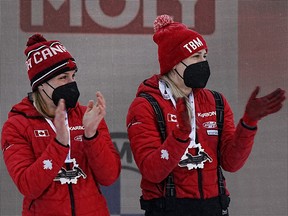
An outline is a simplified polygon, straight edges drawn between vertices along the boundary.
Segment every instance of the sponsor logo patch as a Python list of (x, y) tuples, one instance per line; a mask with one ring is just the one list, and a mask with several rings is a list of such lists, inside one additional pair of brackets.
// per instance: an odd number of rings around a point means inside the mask
[(69, 127), (70, 131), (80, 130), (84, 130), (84, 126), (80, 126), (82, 125), (78, 126), (73, 126)]
[(212, 112), (201, 113), (197, 113), (197, 116), (200, 117), (204, 118), (207, 117), (216, 116), (216, 111), (210, 111)]
[(84, 135), (77, 135), (79, 136), (75, 136), (74, 139), (76, 141), (77, 141), (81, 142), (83, 139), (82, 140), (83, 136)]
[(210, 136), (218, 136), (218, 130), (207, 130), (207, 134)]
[(204, 128), (211, 129), (212, 128), (216, 128), (217, 127), (217, 123), (214, 121), (207, 121), (209, 122), (205, 122), (202, 124)]

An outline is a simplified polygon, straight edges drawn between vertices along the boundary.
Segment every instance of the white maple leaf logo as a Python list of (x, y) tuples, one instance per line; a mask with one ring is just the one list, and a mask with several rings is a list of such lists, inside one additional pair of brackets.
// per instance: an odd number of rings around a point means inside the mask
[(50, 169), (48, 170), (52, 170), (52, 160), (44, 160), (43, 162), (44, 166), (43, 167), (45, 170)]
[(168, 160), (169, 158), (169, 154), (167, 150), (162, 149), (161, 152), (161, 159), (165, 159)]

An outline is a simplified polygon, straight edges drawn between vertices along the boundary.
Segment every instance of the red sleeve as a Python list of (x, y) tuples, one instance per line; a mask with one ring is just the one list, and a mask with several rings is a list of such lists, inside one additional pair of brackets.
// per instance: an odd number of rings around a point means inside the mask
[[(172, 133), (168, 135), (163, 144), (162, 143), (156, 119), (153, 108), (146, 99), (139, 97), (134, 100), (129, 109), (127, 117), (127, 129), (131, 147), (135, 161), (143, 177), (151, 182), (158, 183), (165, 179), (177, 165), (189, 144), (189, 141), (184, 143), (176, 140)], [(165, 159), (168, 155), (169, 160)]]
[(256, 128), (254, 129), (245, 128), (240, 120), (235, 130), (233, 113), (228, 103), (224, 97), (224, 124), (221, 141), (221, 164), (224, 170), (231, 172), (234, 172), (238, 170), (243, 167), (252, 150), (253, 145), (255, 136), (257, 131)]
[(120, 174), (121, 168), (121, 163), (119, 154), (113, 145), (112, 140), (109, 133), (108, 128), (104, 120), (102, 120), (98, 128), (95, 136), (89, 139), (84, 137), (85, 153), (87, 157), (89, 165), (92, 170), (97, 182), (102, 185), (106, 186), (110, 185), (116, 181)]
[(4, 160), (8, 171), (14, 182), (22, 194), (32, 199), (39, 197), (52, 182), (63, 164), (68, 153), (68, 148), (57, 143), (53, 137), (47, 147), (40, 157), (36, 159), (32, 147), (32, 145), (29, 141), (29, 135), (26, 136), (27, 128), (23, 122), (14, 118), (13, 120), (9, 119), (4, 125), (2, 131), (2, 136), (1, 141)]

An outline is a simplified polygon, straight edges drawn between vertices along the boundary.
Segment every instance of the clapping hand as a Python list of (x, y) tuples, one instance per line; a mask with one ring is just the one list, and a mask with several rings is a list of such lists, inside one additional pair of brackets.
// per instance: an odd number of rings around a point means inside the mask
[(178, 125), (179, 126), (174, 129), (174, 133), (175, 137), (183, 141), (187, 141), (191, 132), (191, 122), (189, 117), (188, 110), (186, 104), (186, 102), (184, 98), (178, 98), (177, 102), (176, 103), (176, 112)]
[(268, 115), (279, 111), (283, 105), (283, 101), (285, 100), (285, 91), (279, 88), (267, 95), (262, 97), (257, 98), (256, 96), (257, 96), (260, 90), (261, 89), (258, 85), (252, 93), (247, 103), (244, 116), (243, 121), (249, 125), (249, 122), (254, 122), (254, 125), (259, 120)]
[(65, 118), (66, 118), (66, 112), (65, 103), (64, 99), (60, 99), (58, 103), (58, 105), (55, 112), (54, 123), (55, 128), (56, 132), (56, 138), (60, 143), (64, 145), (68, 145), (69, 141), (69, 136)]
[(103, 96), (100, 92), (96, 92), (96, 98), (97, 100), (95, 104), (93, 100), (90, 100), (87, 105), (87, 108), (83, 117), (83, 125), (85, 129), (84, 132), (85, 137), (89, 138), (93, 137), (96, 133), (99, 124), (106, 114), (106, 105), (105, 100)]

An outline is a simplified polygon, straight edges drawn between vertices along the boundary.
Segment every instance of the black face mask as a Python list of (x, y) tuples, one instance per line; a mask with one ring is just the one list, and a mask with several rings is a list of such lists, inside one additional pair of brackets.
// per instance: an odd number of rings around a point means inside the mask
[(179, 76), (183, 79), (185, 84), (187, 87), (196, 88), (204, 88), (206, 85), (210, 76), (210, 70), (209, 66), (208, 61), (202, 61), (188, 66), (182, 62), (180, 62), (186, 66), (186, 68), (184, 71), (183, 77), (178, 73), (176, 69), (175, 69)]
[(50, 87), (54, 89), (53, 93), (52, 94), (52, 99), (55, 105), (57, 106), (60, 99), (64, 99), (65, 101), (65, 103), (66, 109), (75, 107), (80, 95), (76, 82), (71, 82), (61, 86), (54, 88), (47, 82), (47, 83)]

